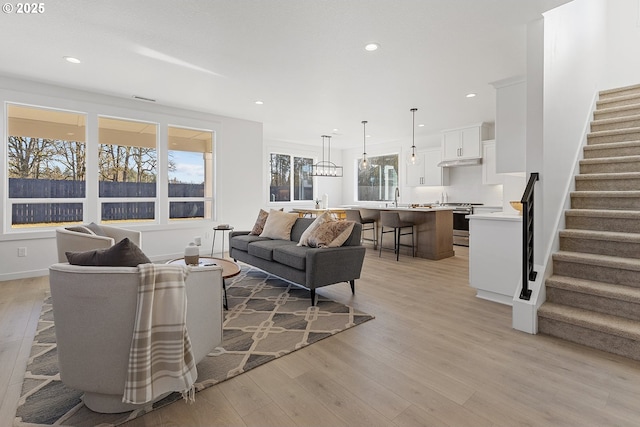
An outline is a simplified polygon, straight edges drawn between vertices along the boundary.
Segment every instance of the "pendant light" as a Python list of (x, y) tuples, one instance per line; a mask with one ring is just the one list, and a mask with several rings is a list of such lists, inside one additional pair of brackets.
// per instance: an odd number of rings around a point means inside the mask
[(421, 157), (416, 153), (415, 138), (415, 113), (417, 110), (417, 108), (413, 108), (410, 110), (413, 114), (412, 141), (411, 152), (408, 153), (407, 159), (407, 163), (411, 165), (419, 165), (421, 162)]
[[(335, 177), (343, 177), (343, 167), (337, 165), (331, 161), (331, 155), (330, 142), (331, 136), (326, 135), (322, 135), (322, 161), (312, 165), (310, 176)], [(328, 158), (325, 162), (325, 139), (329, 140), (328, 141)]]
[(367, 121), (362, 121), (363, 127), (363, 151), (362, 158), (359, 163), (358, 167), (360, 171), (364, 171), (368, 169), (370, 167), (370, 163), (367, 158), (366, 147), (366, 125)]

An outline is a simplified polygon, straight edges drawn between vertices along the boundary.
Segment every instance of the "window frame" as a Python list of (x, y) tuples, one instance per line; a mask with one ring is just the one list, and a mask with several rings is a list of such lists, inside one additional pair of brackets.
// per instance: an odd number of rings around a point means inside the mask
[[(269, 147), (266, 151), (266, 178), (266, 199), (267, 205), (278, 207), (295, 205), (313, 202), (317, 197), (317, 182), (316, 177), (311, 176), (312, 190), (312, 194), (311, 199), (305, 199), (295, 200), (295, 199), (284, 201), (271, 201), (271, 155), (278, 155), (289, 156), (291, 168), (295, 167), (294, 158), (309, 159), (314, 165), (317, 161), (317, 156), (313, 154), (301, 152), (300, 150), (295, 150), (279, 147)], [(295, 196), (295, 182), (293, 170), (291, 170), (291, 177), (289, 186), (291, 195)]]
[[(390, 199), (372, 200), (359, 200), (359, 170), (358, 166), (362, 156), (358, 155), (354, 160), (354, 192), (353, 194), (354, 202), (359, 203), (375, 203), (388, 202), (393, 200), (393, 195)], [(367, 155), (368, 160), (371, 164), (371, 159), (379, 157), (392, 156), (396, 156), (398, 164), (397, 168), (397, 180), (396, 187), (400, 187), (400, 170), (402, 166), (401, 160), (402, 158), (401, 153), (396, 151), (391, 152), (383, 152)]]
[[(220, 122), (205, 116), (199, 117), (189, 117), (180, 111), (153, 106), (147, 110), (120, 102), (110, 102), (92, 101), (87, 98), (81, 99), (71, 99), (43, 94), (34, 94), (26, 92), (10, 93), (3, 92), (2, 107), (2, 132), (3, 142), (0, 146), (0, 160), (4, 166), (0, 168), (0, 172), (4, 193), (0, 199), (0, 207), (3, 213), (0, 235), (0, 240), (50, 237), (59, 224), (37, 227), (12, 227), (11, 209), (14, 203), (61, 203), (69, 201), (83, 204), (83, 222), (101, 222), (101, 202), (118, 202), (119, 198), (100, 198), (98, 192), (98, 117), (120, 118), (124, 120), (158, 123), (157, 144), (157, 161), (156, 198), (139, 198), (124, 200), (138, 202), (151, 201), (155, 203), (155, 221), (123, 221), (118, 223), (129, 228), (153, 230), (176, 229), (191, 227), (198, 223), (209, 223), (216, 220), (217, 212), (216, 197), (217, 189), (216, 138), (221, 126)], [(14, 105), (82, 114), (86, 116), (85, 136), (87, 165), (85, 197), (68, 199), (10, 199), (8, 191), (8, 109), (8, 105)], [(176, 221), (169, 221), (169, 205), (167, 185), (168, 147), (167, 131), (169, 126), (206, 130), (213, 133), (212, 150), (212, 172), (209, 178), (212, 187), (210, 218), (198, 218)]]

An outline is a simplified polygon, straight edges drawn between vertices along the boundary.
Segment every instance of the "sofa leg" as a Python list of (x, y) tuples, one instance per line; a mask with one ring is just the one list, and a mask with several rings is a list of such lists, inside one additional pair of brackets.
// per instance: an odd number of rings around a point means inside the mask
[(316, 294), (315, 289), (310, 289), (311, 302), (311, 306), (315, 306), (316, 300)]
[(355, 280), (350, 280), (350, 282), (349, 282), (351, 286), (352, 294), (355, 294)]

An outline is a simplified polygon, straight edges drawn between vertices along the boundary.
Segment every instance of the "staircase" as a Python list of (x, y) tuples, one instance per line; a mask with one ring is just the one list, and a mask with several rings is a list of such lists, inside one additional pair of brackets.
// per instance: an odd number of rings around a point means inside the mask
[(580, 168), (580, 174), (575, 179), (576, 191), (571, 194), (571, 208), (565, 212), (566, 228), (560, 232), (560, 250), (553, 255), (553, 274), (546, 282), (547, 300), (538, 311), (538, 324), (539, 332), (640, 361), (640, 85), (600, 92)]

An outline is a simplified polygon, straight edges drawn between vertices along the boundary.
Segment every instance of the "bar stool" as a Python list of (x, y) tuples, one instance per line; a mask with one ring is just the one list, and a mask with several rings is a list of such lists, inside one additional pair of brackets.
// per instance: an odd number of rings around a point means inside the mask
[[(383, 237), (384, 233), (394, 233), (394, 251), (396, 254), (396, 260), (399, 261), (399, 252), (400, 246), (412, 247), (412, 256), (415, 257), (414, 228), (415, 223), (401, 220), (398, 212), (386, 211), (380, 211), (380, 218), (381, 231), (380, 236), (380, 248), (379, 255), (381, 257)], [(411, 245), (401, 244), (400, 241), (401, 236), (411, 234)], [(403, 228), (410, 228), (411, 232), (402, 232)], [(385, 231), (385, 227), (394, 229)]]
[[(361, 237), (361, 240), (365, 240), (370, 241), (374, 243), (374, 249), (377, 249), (378, 245), (377, 230), (377, 224), (378, 218), (377, 211), (373, 210), (346, 209), (345, 211), (347, 221), (353, 221), (359, 223), (363, 225)], [(364, 232), (370, 229), (373, 233), (373, 238), (368, 238), (364, 237)]]

